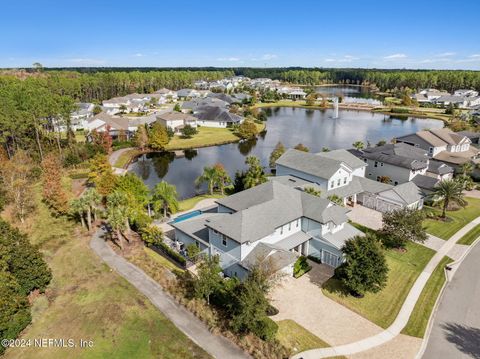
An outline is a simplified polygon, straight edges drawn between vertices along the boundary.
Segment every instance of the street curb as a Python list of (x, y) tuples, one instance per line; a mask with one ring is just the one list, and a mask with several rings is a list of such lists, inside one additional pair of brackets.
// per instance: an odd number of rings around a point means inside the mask
[[(415, 358), (416, 359), (421, 359), (425, 352), (432, 329), (433, 325), (434, 317), (437, 311), (447, 285), (453, 279), (455, 272), (450, 276), (448, 275), (449, 271), (444, 268), (445, 281), (437, 298), (432, 311), (430, 315), (424, 337), (423, 337), (421, 346)], [(458, 260), (453, 262), (448, 265), (450, 266), (459, 266), (470, 252), (476, 244), (477, 245), (480, 241), (480, 235), (468, 248), (462, 256)]]

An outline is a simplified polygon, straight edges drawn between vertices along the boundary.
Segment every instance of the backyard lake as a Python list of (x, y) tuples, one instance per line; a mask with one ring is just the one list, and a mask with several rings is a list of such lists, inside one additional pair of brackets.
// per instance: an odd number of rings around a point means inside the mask
[(268, 116), (266, 131), (256, 140), (184, 151), (177, 158), (174, 153), (152, 153), (139, 157), (131, 163), (128, 169), (141, 177), (150, 188), (162, 180), (175, 185), (180, 198), (184, 199), (206, 190), (202, 188), (195, 189), (194, 181), (202, 173), (204, 166), (210, 166), (218, 162), (223, 164), (233, 178), (235, 171), (245, 169), (245, 156), (252, 155), (259, 157), (263, 165), (268, 166), (269, 155), (280, 140), (288, 149), (298, 144), (302, 143), (309, 148), (311, 152), (319, 152), (324, 146), (332, 149), (351, 148), (352, 143), (358, 140), (369, 142), (373, 145), (382, 139), (388, 141), (396, 136), (400, 136), (427, 128), (431, 129), (444, 127), (442, 121), (431, 119), (422, 119), (409, 117), (401, 118), (382, 114), (363, 111), (339, 110), (339, 118), (332, 119), (333, 110), (312, 110), (300, 108), (279, 107), (266, 109)]

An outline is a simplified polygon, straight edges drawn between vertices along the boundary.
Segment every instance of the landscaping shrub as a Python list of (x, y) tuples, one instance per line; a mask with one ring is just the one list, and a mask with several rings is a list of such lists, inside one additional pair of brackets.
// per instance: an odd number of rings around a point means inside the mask
[(156, 246), (164, 253), (171, 258), (176, 261), (183, 266), (187, 265), (186, 264), (186, 259), (166, 244), (162, 242), (161, 242), (156, 245)]
[(302, 256), (297, 259), (297, 260), (294, 265), (294, 268), (293, 273), (295, 278), (297, 278), (301, 276), (311, 270), (313, 268), (308, 264), (307, 259), (307, 257), (303, 256)]
[(133, 140), (128, 140), (124, 141), (114, 140), (112, 143), (112, 149), (115, 150), (126, 148), (134, 147), (136, 146)]
[(270, 341), (274, 339), (278, 330), (278, 326), (276, 322), (275, 322), (271, 319), (267, 317), (266, 317), (261, 320), (257, 322), (257, 326), (256, 327), (253, 331), (253, 333), (262, 339), (268, 341)]

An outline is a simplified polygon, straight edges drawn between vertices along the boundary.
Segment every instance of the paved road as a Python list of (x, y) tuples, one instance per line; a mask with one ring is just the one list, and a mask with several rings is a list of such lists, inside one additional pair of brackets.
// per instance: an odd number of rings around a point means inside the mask
[(94, 252), (113, 269), (133, 285), (142, 293), (169, 319), (183, 332), (193, 341), (215, 358), (224, 359), (228, 358), (237, 359), (248, 359), (250, 357), (235, 345), (223, 337), (212, 334), (204, 324), (196, 317), (172, 299), (168, 294), (164, 292), (160, 285), (152, 279), (140, 269), (115, 253), (102, 238), (104, 232), (100, 229), (93, 235), (90, 245)]
[(129, 151), (130, 150), (134, 148), (132, 147), (128, 148), (125, 148), (117, 150), (111, 153), (109, 157), (109, 161), (111, 166), (114, 166), (117, 161), (121, 155), (125, 152)]
[(480, 358), (480, 245), (476, 245), (461, 264), (452, 280), (446, 288), (435, 317), (431, 333), (423, 359), (447, 359)]

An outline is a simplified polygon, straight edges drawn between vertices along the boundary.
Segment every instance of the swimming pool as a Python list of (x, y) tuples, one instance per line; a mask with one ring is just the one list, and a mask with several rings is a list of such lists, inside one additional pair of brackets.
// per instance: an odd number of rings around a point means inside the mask
[(203, 213), (202, 212), (201, 210), (196, 210), (194, 211), (190, 212), (177, 216), (173, 221), (172, 219), (171, 223), (177, 223), (191, 218), (199, 215)]

